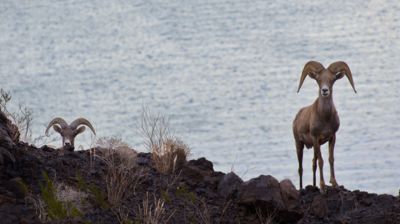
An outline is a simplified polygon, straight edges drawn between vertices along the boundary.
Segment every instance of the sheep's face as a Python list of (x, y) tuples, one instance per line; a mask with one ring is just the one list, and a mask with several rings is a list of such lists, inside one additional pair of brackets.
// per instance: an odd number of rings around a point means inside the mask
[(62, 143), (64, 148), (72, 151), (73, 149), (74, 151), (74, 140), (77, 135), (81, 133), (85, 130), (85, 127), (82, 126), (76, 129), (73, 129), (69, 127), (61, 128), (60, 126), (56, 125), (53, 126), (53, 127), (55, 131), (59, 133), (62, 137)]
[(335, 74), (334, 74), (330, 71), (327, 69), (325, 69), (318, 73), (310, 73), (310, 77), (311, 77), (317, 81), (319, 88), (319, 93), (321, 97), (331, 97), (332, 89), (335, 82), (337, 80), (343, 77), (345, 75), (344, 74), (339, 72)]

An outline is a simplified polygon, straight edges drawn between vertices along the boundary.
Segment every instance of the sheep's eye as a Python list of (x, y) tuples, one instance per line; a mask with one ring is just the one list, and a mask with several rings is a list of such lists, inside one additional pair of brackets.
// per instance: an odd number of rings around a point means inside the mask
[(335, 74), (335, 79), (339, 79), (341, 76), (341, 72), (339, 72)]

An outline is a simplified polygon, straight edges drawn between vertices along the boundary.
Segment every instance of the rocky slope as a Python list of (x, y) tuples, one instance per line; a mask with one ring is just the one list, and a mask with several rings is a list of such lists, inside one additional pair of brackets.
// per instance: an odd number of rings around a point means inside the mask
[[(389, 195), (380, 195), (356, 190), (350, 191), (342, 187), (338, 189), (328, 187), (327, 194), (321, 194), (317, 188), (308, 185), (302, 192), (297, 191), (290, 180), (277, 181), (274, 177), (262, 175), (245, 182), (232, 172), (227, 174), (213, 170), (213, 164), (204, 158), (179, 162), (172, 172), (164, 173), (157, 171), (150, 153), (137, 153), (130, 173), (119, 173), (113, 177), (110, 173), (110, 160), (104, 160), (106, 151), (99, 148), (95, 152), (99, 155), (94, 158), (91, 150), (70, 152), (57, 150), (47, 147), (37, 148), (18, 141), (18, 131), (2, 113), (0, 113), (0, 217), (1, 223), (132, 223), (375, 223), (400, 223), (400, 198)], [(128, 157), (112, 157), (120, 162)], [(52, 198), (52, 192), (58, 192), (56, 199)], [(59, 192), (70, 193), (61, 197)], [(126, 185), (121, 185), (128, 180), (133, 180)], [(113, 169), (118, 170), (114, 164)]]

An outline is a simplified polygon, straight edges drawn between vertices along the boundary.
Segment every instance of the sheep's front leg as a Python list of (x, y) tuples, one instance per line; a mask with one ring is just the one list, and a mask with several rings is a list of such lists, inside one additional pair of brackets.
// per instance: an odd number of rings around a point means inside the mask
[(330, 172), (330, 183), (331, 183), (333, 187), (338, 187), (338, 186), (337, 182), (335, 178), (334, 163), (334, 148), (336, 140), (336, 136), (334, 134), (333, 136), (329, 142), (329, 154)]
[(296, 147), (298, 162), (299, 166), (298, 170), (299, 178), (300, 190), (303, 189), (302, 181), (303, 169), (302, 164), (303, 158), (303, 154), (304, 144), (299, 141), (296, 140)]
[(315, 143), (314, 144), (314, 149), (318, 160), (318, 164), (320, 173), (320, 190), (321, 192), (325, 192), (325, 184), (323, 174), (323, 165), (324, 161), (323, 160), (320, 149), (320, 146), (318, 142), (317, 142)]

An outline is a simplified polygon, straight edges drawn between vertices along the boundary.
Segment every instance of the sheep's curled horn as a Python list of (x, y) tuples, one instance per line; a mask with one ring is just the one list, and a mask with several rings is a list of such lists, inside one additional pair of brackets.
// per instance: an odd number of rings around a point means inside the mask
[(79, 118), (75, 120), (69, 125), (72, 129), (75, 129), (79, 127), (77, 126), (84, 125), (85, 125), (90, 128), (95, 135), (96, 135), (96, 133), (93, 127), (89, 121), (87, 119), (83, 118)]
[(61, 129), (64, 129), (69, 126), (68, 125), (65, 120), (59, 117), (54, 118), (52, 121), (51, 120), (47, 127), (45, 133), (46, 136), (49, 136), (48, 132), (51, 126), (52, 127), (54, 125), (60, 125)]
[(297, 92), (299, 92), (302, 85), (307, 75), (309, 75), (313, 76), (313, 75), (322, 71), (325, 69), (323, 65), (320, 63), (316, 61), (310, 61), (306, 63), (302, 72), (299, 85)]
[[(299, 86), (297, 92), (299, 92), (302, 85), (307, 75), (310, 75), (311, 78), (314, 78), (315, 74), (317, 74), (321, 72), (325, 69), (323, 65), (320, 63), (316, 61), (309, 61), (305, 65), (301, 75)], [(357, 93), (356, 89), (355, 89), (351, 71), (346, 63), (342, 61), (338, 61), (333, 63), (328, 67), (328, 70), (333, 74), (345, 74), (348, 79), (355, 93)]]
[(349, 81), (355, 93), (357, 93), (356, 89), (355, 89), (353, 80), (351, 71), (349, 67), (346, 63), (342, 61), (338, 61), (331, 64), (328, 68), (328, 70), (332, 72), (334, 74), (345, 74)]

